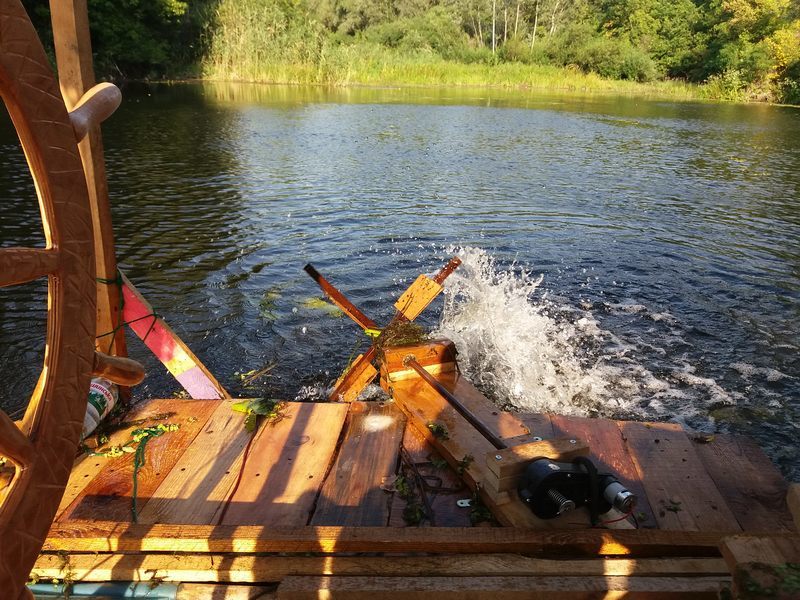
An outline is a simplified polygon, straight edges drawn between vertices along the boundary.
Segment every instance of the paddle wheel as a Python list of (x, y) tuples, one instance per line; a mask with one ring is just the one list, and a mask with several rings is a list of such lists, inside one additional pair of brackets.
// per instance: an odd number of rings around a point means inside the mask
[(19, 0), (0, 0), (0, 93), (21, 142), (37, 192), (46, 244), (44, 248), (0, 248), (0, 287), (22, 284), (44, 277), (48, 278), (47, 329), (43, 367), (22, 420), (16, 423), (0, 409), (0, 453), (13, 475), (0, 488), (0, 588), (7, 599), (28, 596), (24, 585), (57, 510), (80, 439), (91, 374), (102, 374), (116, 381), (130, 384), (140, 381), (144, 374), (137, 362), (95, 353), (96, 292), (94, 243), (90, 202), (78, 142), (120, 104), (119, 89), (109, 84), (96, 85), (68, 112), (42, 44)]

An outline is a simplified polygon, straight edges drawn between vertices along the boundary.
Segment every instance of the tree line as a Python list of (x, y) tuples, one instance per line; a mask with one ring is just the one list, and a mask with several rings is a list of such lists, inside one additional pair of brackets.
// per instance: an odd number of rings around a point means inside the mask
[[(235, 68), (248, 61), (280, 61), (314, 68), (336, 56), (337, 47), (378, 48), (395, 56), (428, 56), (457, 63), (552, 65), (596, 73), (607, 78), (646, 81), (669, 78), (707, 84), (715, 97), (731, 99), (761, 99), (800, 104), (800, 3), (795, 0), (393, 0), (101, 0), (88, 0), (97, 69), (107, 75), (119, 77), (177, 76), (203, 72), (204, 65), (214, 63)], [(42, 32), (50, 26), (46, 6), (33, 0), (24, 0)]]

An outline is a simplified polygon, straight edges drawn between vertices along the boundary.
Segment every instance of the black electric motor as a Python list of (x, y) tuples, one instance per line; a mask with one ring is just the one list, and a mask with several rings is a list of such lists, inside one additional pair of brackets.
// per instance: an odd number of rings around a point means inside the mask
[(591, 516), (593, 525), (597, 524), (599, 515), (608, 511), (612, 506), (621, 512), (627, 514), (631, 513), (636, 502), (636, 496), (628, 490), (611, 474), (599, 474), (593, 462), (585, 457), (578, 457), (572, 463), (555, 462), (545, 458), (534, 460), (527, 468), (520, 480), (518, 487), (519, 496), (531, 509), (538, 518), (550, 519), (583, 505), (588, 506)]

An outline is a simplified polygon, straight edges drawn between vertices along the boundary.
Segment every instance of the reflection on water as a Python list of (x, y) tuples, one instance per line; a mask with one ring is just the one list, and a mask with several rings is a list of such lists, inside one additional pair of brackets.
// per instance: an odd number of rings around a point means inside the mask
[[(310, 299), (320, 294), (301, 267), (311, 261), (377, 322), (389, 320), (393, 301), (420, 271), (434, 271), (453, 246), (471, 257), (471, 278), (454, 278), (442, 328), (464, 340), (463, 355), (498, 399), (541, 411), (557, 396), (564, 411), (685, 420), (690, 426), (752, 433), (789, 472), (800, 463), (793, 447), (800, 420), (800, 327), (800, 112), (779, 107), (666, 103), (625, 98), (557, 96), (480, 89), (348, 88), (198, 84), (128, 86), (122, 108), (105, 126), (106, 152), (120, 264), (153, 304), (231, 391), (241, 395), (311, 396), (341, 370), (363, 336), (346, 318), (336, 318)], [(30, 360), (19, 354), (32, 327), (16, 327), (20, 317), (37, 326), (31, 291), (3, 290), (0, 359), (2, 373), (25, 371), (0, 383), (3, 405), (12, 409), (37, 376)], [(42, 239), (19, 156), (13, 155), (7, 124), (2, 126), (0, 241), (6, 246)], [(131, 350), (151, 367), (139, 395), (171, 395), (177, 386), (137, 343)], [(274, 363), (278, 366), (247, 388), (236, 375)], [(522, 362), (543, 360), (541, 378), (517, 377)], [(427, 310), (424, 325), (436, 326), (443, 302)]]

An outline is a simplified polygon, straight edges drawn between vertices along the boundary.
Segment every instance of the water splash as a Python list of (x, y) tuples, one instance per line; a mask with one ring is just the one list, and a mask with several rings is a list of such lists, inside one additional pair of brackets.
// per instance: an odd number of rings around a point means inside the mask
[[(500, 405), (508, 405), (524, 411), (624, 418), (689, 421), (697, 428), (713, 428), (706, 409), (713, 404), (731, 405), (737, 401), (713, 380), (692, 375), (685, 363), (672, 361), (658, 377), (637, 358), (642, 349), (637, 342), (628, 340), (604, 328), (591, 310), (608, 311), (608, 304), (584, 303), (574, 306), (567, 300), (553, 296), (543, 286), (543, 277), (517, 266), (500, 267), (492, 256), (480, 248), (454, 248), (464, 263), (447, 281), (445, 303), (437, 334), (452, 339), (459, 349), (459, 362), (465, 375)], [(621, 310), (672, 327), (676, 320), (661, 313), (655, 319), (643, 305), (624, 305)]]
[(593, 363), (594, 359), (588, 342), (597, 334), (597, 323), (586, 315), (572, 322), (557, 317), (560, 307), (549, 300), (540, 289), (543, 277), (514, 267), (504, 270), (498, 268), (492, 257), (483, 250), (475, 248), (462, 248), (458, 252), (464, 264), (448, 279), (444, 310), (437, 334), (453, 339), (460, 351), (460, 365), (473, 382), (499, 400), (523, 409), (558, 412), (564, 414), (584, 414), (602, 408), (602, 401), (609, 397), (608, 381)]

